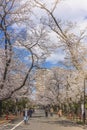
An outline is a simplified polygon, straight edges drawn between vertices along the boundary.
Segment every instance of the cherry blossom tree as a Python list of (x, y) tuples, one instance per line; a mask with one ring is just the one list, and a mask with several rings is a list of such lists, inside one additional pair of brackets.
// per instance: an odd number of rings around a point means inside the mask
[[(30, 94), (32, 89), (33, 85), (30, 84), (31, 80), (30, 82), (29, 76), (31, 76), (31, 73), (34, 74), (36, 68), (41, 67), (41, 65), (45, 59), (48, 54), (48, 49), (49, 44), (47, 45), (46, 43), (48, 39), (48, 36), (45, 28), (43, 27), (45, 26), (41, 26), (41, 28), (36, 27), (30, 19), (31, 13), (31, 4), (29, 0), (25, 1), (9, 0), (1, 0), (0, 3), (0, 28), (1, 39), (0, 40), (0, 65), (1, 63), (0, 70), (0, 107), (1, 105), (3, 100), (6, 100), (12, 97), (15, 97), (26, 94)], [(26, 51), (27, 55), (27, 61), (26, 64), (23, 55), (20, 50), (25, 51)]]
[[(58, 47), (61, 46), (63, 47), (66, 53), (66, 59), (68, 59), (72, 64), (75, 68), (76, 69), (81, 73), (82, 73), (82, 75), (86, 76), (85, 71), (84, 71), (86, 66), (86, 62), (87, 58), (86, 57), (87, 53), (86, 52), (87, 48), (85, 44), (86, 33), (86, 29), (80, 30), (82, 29), (77, 28), (76, 24), (75, 24), (70, 21), (67, 22), (67, 21), (64, 23), (61, 18), (60, 20), (57, 16), (56, 13), (58, 6), (57, 6), (61, 0), (60, 1), (58, 0), (52, 1), (52, 5), (51, 3), (49, 7), (48, 5), (48, 1), (46, 4), (44, 0), (43, 2), (39, 0), (34, 0), (34, 5), (40, 8), (46, 12), (41, 21), (45, 26), (48, 26), (51, 31), (57, 35), (57, 39), (58, 37), (56, 44), (57, 42)], [(77, 29), (77, 34), (76, 32)]]
[(38, 78), (36, 76), (36, 99), (39, 104), (46, 105), (50, 104), (59, 106), (60, 107), (66, 105), (68, 110), (69, 108), (70, 110), (71, 105), (74, 105), (74, 103), (79, 103), (77, 102), (81, 101), (81, 97), (83, 93), (83, 87), (82, 89), (83, 81), (82, 82), (81, 77), (78, 72), (79, 71), (68, 70), (59, 68), (55, 67), (57, 68), (53, 68), (50, 70), (41, 70), (39, 71), (38, 69), (37, 75), (39, 75)]

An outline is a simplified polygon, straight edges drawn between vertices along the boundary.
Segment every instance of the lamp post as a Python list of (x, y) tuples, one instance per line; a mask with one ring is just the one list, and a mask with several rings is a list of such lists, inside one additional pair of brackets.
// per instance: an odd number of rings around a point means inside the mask
[(85, 81), (86, 79), (84, 77), (84, 85), (83, 96), (84, 100), (83, 98), (83, 107), (84, 105), (83, 110), (83, 122), (85, 125), (85, 120), (86, 116), (85, 111), (85, 86), (86, 88), (85, 84), (86, 85)]

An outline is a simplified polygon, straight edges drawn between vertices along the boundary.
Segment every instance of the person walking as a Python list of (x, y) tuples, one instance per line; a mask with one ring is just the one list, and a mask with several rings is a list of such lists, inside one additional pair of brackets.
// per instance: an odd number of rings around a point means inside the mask
[(33, 111), (30, 107), (29, 112), (29, 117), (33, 117), (32, 116)]
[(54, 111), (52, 107), (50, 109), (50, 115), (52, 118), (53, 114)]
[(46, 106), (45, 111), (45, 117), (48, 117), (48, 108)]
[(26, 107), (23, 111), (24, 123), (26, 124), (28, 121), (29, 117), (29, 113), (27, 108)]
[(59, 117), (63, 116), (62, 115), (62, 109), (59, 109), (58, 114)]

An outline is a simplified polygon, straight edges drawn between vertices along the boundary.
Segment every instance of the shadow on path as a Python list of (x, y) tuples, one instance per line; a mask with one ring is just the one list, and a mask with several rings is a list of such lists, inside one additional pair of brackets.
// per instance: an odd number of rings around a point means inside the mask
[(84, 127), (81, 125), (79, 125), (71, 121), (67, 120), (61, 120), (63, 119), (56, 121), (41, 121), (41, 123), (45, 123), (52, 124), (53, 125), (54, 123), (54, 125), (57, 124), (60, 126), (69, 127)]
[(32, 118), (41, 118), (45, 116), (34, 116), (36, 115), (32, 116)]

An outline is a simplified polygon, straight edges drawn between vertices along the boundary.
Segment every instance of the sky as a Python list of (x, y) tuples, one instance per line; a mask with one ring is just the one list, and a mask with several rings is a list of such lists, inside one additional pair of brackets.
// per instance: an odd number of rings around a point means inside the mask
[[(57, 6), (56, 10), (54, 11), (54, 15), (63, 21), (70, 21), (74, 23), (77, 23), (77, 26), (75, 30), (77, 33), (79, 29), (82, 30), (87, 26), (87, 0), (61, 0), (59, 4)], [(49, 67), (47, 68), (52, 67), (57, 65), (62, 66), (62, 62), (63, 62), (65, 57), (65, 53), (62, 49), (58, 49), (54, 52), (52, 52), (52, 53), (46, 60), (45, 66)], [(56, 0), (42, 0), (50, 10), (51, 6), (52, 8), (53, 2)], [(35, 9), (36, 17), (40, 16), (38, 17), (40, 17), (46, 14), (44, 12), (39, 10), (40, 9)], [(24, 60), (27, 62), (29, 55), (25, 55)], [(37, 20), (37, 22), (37, 27), (39, 24)], [(53, 38), (53, 41), (57, 39), (55, 37), (55, 39)], [(54, 37), (55, 36), (52, 36), (53, 34), (51, 33), (51, 36)]]

